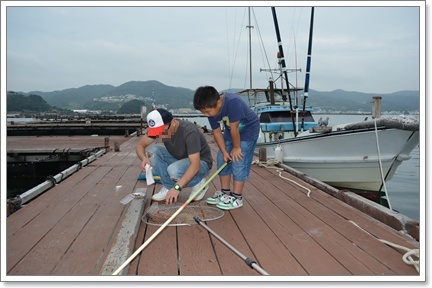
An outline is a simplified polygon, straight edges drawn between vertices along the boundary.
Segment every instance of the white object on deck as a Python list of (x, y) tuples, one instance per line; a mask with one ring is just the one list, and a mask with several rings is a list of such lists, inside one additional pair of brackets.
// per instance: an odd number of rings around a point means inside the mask
[(155, 183), (153, 176), (152, 169), (152, 167), (148, 164), (147, 163), (145, 167), (146, 171), (146, 177), (147, 185), (151, 185)]

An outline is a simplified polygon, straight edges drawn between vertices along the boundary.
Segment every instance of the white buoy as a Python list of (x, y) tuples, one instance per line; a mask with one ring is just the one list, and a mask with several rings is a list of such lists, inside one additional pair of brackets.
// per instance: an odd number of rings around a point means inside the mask
[(282, 163), (283, 161), (283, 151), (281, 145), (279, 144), (275, 149), (275, 160), (276, 160)]

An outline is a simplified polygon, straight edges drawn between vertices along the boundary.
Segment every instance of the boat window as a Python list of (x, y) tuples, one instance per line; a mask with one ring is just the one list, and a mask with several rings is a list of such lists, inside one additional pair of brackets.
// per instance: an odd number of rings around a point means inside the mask
[(292, 121), (291, 117), (291, 113), (288, 111), (282, 111), (278, 112), (272, 112), (270, 118), (271, 118), (271, 122), (283, 122)]
[[(261, 113), (260, 118), (260, 122), (263, 123), (287, 122), (292, 122), (291, 113), (288, 111), (272, 111), (274, 112), (269, 112)], [(304, 116), (304, 121), (307, 122), (313, 122), (315, 121), (312, 115), (311, 115), (310, 111), (306, 111), (305, 115)], [(301, 121), (302, 117), (301, 111), (299, 111), (299, 118)], [(295, 113), (294, 116), (295, 118)]]
[[(306, 111), (306, 113), (304, 115), (304, 121), (307, 122), (315, 122), (315, 121), (310, 111)], [(299, 118), (302, 119), (302, 115), (300, 111), (299, 116)]]
[(269, 113), (262, 113), (260, 116), (260, 123), (269, 123), (271, 122)]

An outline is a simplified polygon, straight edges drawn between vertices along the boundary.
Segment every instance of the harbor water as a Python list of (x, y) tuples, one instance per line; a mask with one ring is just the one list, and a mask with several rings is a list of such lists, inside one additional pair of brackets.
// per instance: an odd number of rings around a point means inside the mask
[[(383, 189), (383, 193), (387, 191), (387, 195), (392, 207), (392, 209), (416, 221), (420, 221), (420, 210), (421, 205), (426, 205), (420, 201), (424, 201), (424, 194), (421, 198), (421, 193), (426, 193), (421, 189), (425, 189), (424, 185), (421, 187), (420, 176), (420, 150), (418, 145), (410, 154), (411, 158), (409, 160), (403, 161), (396, 171), (392, 179), (386, 183), (386, 189)], [(372, 119), (371, 115), (349, 114), (343, 114), (325, 115), (315, 114), (314, 117), (316, 121), (321, 117), (325, 118), (329, 116), (329, 126), (334, 125), (353, 122), (363, 121), (365, 118)], [(182, 119), (195, 122), (200, 126), (209, 125), (207, 118), (203, 117), (191, 117)], [(382, 117), (387, 117), (386, 115), (382, 115)], [(389, 115), (390, 117), (394, 115)]]

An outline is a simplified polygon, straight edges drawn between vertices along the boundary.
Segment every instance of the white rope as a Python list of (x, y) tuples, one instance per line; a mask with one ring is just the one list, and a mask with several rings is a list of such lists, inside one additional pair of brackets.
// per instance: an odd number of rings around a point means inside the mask
[(267, 159), (267, 161), (254, 160), (252, 163), (260, 167), (275, 169), (278, 173), (280, 178), (284, 179), (306, 190), (307, 191), (307, 195), (310, 199), (311, 190), (304, 186), (290, 179), (283, 176), (282, 177), (283, 168), (275, 167), (272, 166), (276, 165), (280, 163), (280, 161), (273, 159)]
[(379, 241), (392, 247), (397, 248), (406, 252), (402, 257), (403, 262), (409, 265), (413, 265), (417, 271), (418, 273), (419, 271), (419, 260), (415, 260), (411, 257), (414, 256), (420, 259), (419, 250), (420, 249), (410, 249), (406, 247), (390, 242), (386, 240), (380, 239), (376, 237), (364, 229), (354, 222), (350, 220), (348, 221), (363, 231), (368, 234), (375, 238)]
[(388, 204), (390, 210), (393, 210), (390, 201), (389, 196), (387, 192), (386, 184), (383, 173), (382, 167), (381, 156), (379, 147), (378, 134), (377, 128), (376, 117), (374, 119), (375, 131), (376, 141), (378, 157), (380, 170), (381, 177), (384, 189)]

